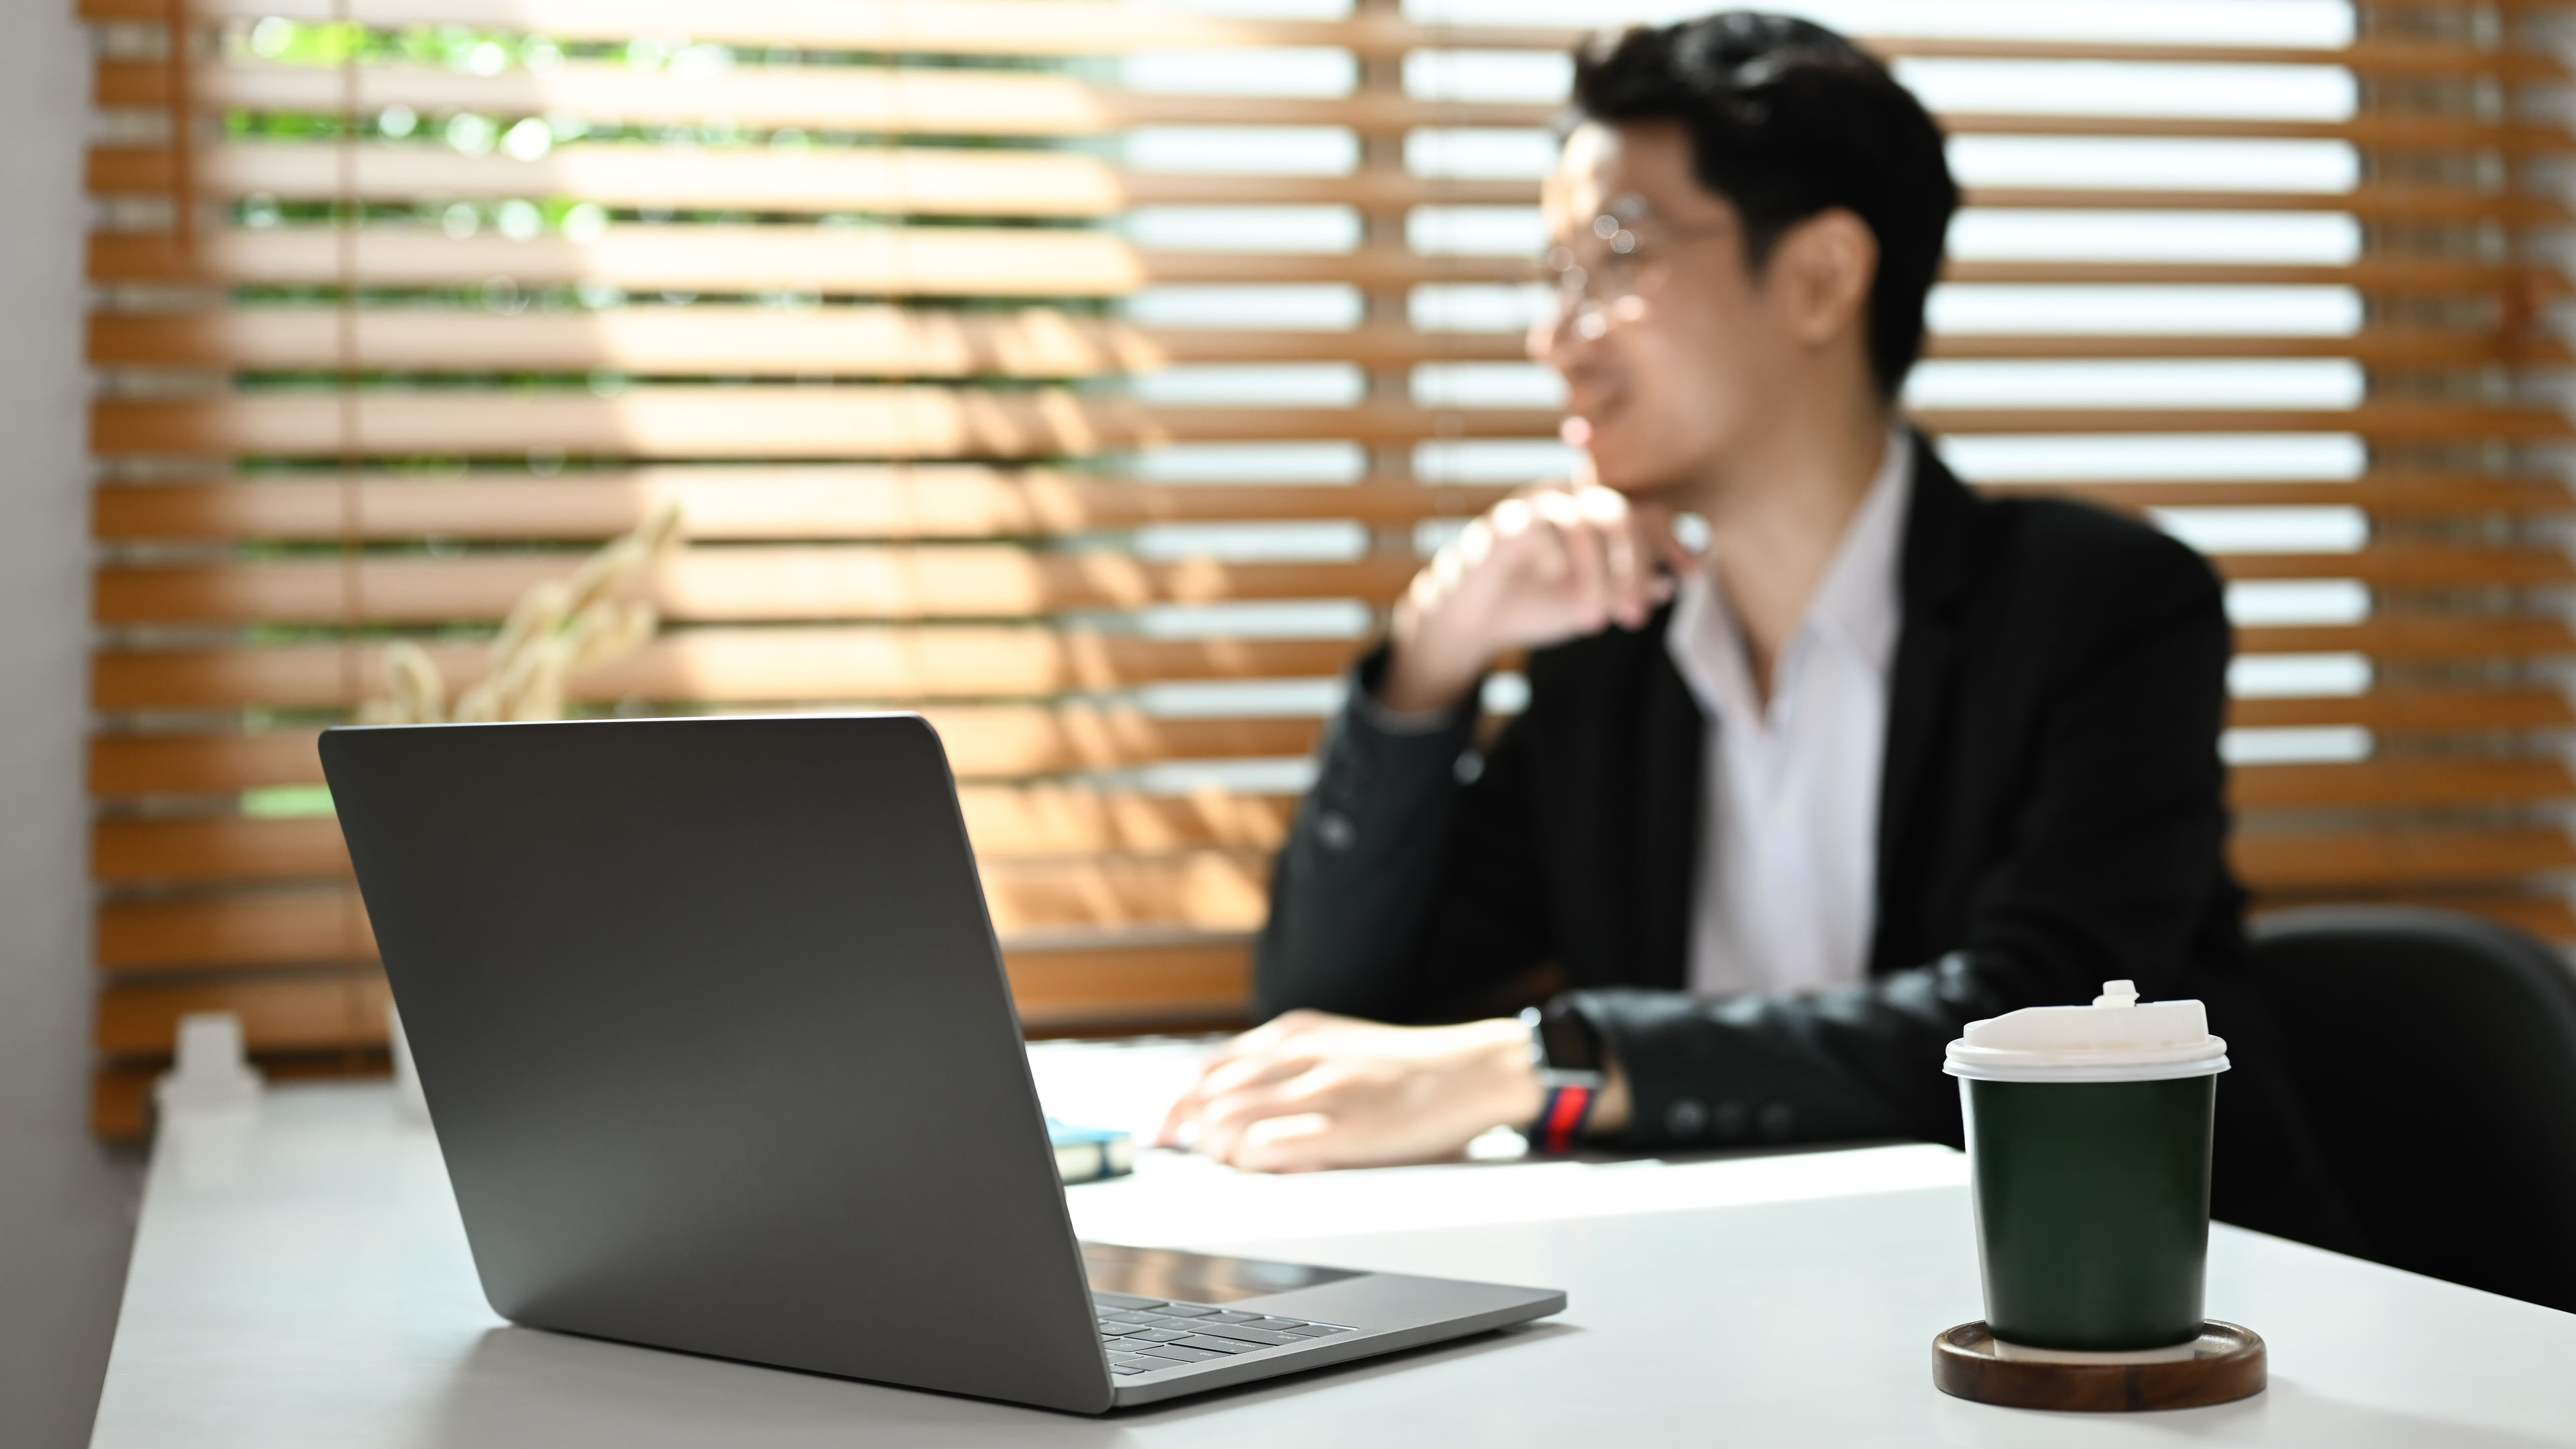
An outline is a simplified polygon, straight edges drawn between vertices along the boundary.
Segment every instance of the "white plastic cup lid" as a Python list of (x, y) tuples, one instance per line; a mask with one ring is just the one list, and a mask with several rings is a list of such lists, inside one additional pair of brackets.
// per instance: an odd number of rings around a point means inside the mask
[(2204, 1006), (2198, 999), (2142, 1003), (2131, 980), (2108, 981), (2092, 1005), (2032, 1007), (1967, 1024), (1964, 1036), (1948, 1045), (1945, 1069), (1950, 1075), (1979, 1080), (2059, 1082), (2156, 1080), (2214, 1074), (2228, 1069), (2225, 1040), (2209, 1034)]

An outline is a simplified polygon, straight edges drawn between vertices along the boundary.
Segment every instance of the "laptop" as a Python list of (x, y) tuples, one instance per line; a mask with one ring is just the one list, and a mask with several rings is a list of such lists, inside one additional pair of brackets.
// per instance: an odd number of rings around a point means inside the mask
[(1079, 1412), (1104, 1412), (1490, 1330), (1563, 1310), (1562, 1292), (1077, 1241), (942, 745), (918, 715), (891, 714), (351, 728), (324, 731), (320, 753), (488, 1302), (521, 1325), (787, 1368)]

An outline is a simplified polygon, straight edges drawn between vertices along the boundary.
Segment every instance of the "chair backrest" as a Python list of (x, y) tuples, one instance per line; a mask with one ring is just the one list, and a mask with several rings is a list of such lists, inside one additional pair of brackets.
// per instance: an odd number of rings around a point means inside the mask
[(2253, 972), (2277, 1025), (2280, 1049), (2326, 1160), (2381, 1262), (2565, 1310), (2576, 1310), (2576, 974), (2558, 953), (2506, 926), (2452, 912), (2395, 906), (2320, 906), (2269, 913), (2253, 922)]

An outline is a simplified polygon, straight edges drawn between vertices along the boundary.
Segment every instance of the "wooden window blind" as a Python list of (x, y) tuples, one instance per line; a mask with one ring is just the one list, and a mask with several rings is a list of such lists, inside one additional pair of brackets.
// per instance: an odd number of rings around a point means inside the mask
[[(1338, 673), (1441, 531), (1558, 461), (1550, 381), (1520, 359), (1536, 188), (1575, 26), (1625, 17), (1565, 3), (1302, 3), (1269, 17), (1066, 0), (77, 0), (98, 37), (89, 363), (94, 370), (97, 1130), (131, 1136), (182, 1012), (232, 1009), (274, 1073), (381, 1066), (384, 991), (313, 752), (314, 732), (381, 690), (385, 646), (411, 639), (463, 685), (516, 598), (675, 500), (687, 543), (646, 581), (664, 628), (642, 651), (571, 680), (576, 710), (633, 714), (902, 705), (929, 713), (949, 743), (1024, 1017), (1037, 1032), (1236, 1022), (1268, 870)], [(1969, 478), (2144, 510), (2218, 558), (2241, 631), (2232, 732), (2239, 866), (2264, 899), (2425, 898), (2570, 938), (2565, 694), (2564, 418), (2544, 389), (2570, 358), (2545, 321), (2568, 287), (2541, 247), (2568, 216), (2545, 176), (2576, 144), (2524, 98), (2571, 77), (2524, 29), (2543, 4), (2280, 0), (1900, 6), (1854, 2), (1817, 12), (1865, 36), (1942, 113), (1967, 195), (1912, 411)]]

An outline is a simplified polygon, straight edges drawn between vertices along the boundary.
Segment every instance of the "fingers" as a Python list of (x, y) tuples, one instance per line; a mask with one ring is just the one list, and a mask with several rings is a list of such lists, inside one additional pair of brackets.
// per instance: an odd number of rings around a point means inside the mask
[(1533, 500), (1542, 518), (1558, 530), (1571, 563), (1570, 573), (1586, 628), (1595, 631), (1613, 623), (1629, 629), (1643, 628), (1656, 608), (1670, 599), (1674, 582), (1655, 566), (1670, 566), (1672, 542), (1670, 511), (1659, 506), (1637, 507), (1616, 490), (1596, 486), (1539, 495)]
[(1217, 1096), (1205, 1103), (1199, 1113), (1196, 1152), (1221, 1162), (1241, 1166), (1236, 1158), (1246, 1136), (1258, 1122), (1282, 1116), (1327, 1115), (1326, 1100), (1330, 1094), (1324, 1082), (1310, 1079), (1319, 1075), (1309, 1071), (1287, 1080), (1252, 1085)]
[(1660, 583), (1640, 546), (1638, 523), (1625, 496), (1605, 488), (1593, 488), (1574, 494), (1588, 525), (1601, 542), (1607, 582), (1610, 618), (1631, 630), (1643, 627), (1657, 602)]
[(1211, 1078), (1219, 1070), (1263, 1048), (1269, 1024), (1240, 1034), (1218, 1045), (1201, 1061), (1198, 1075), (1187, 1089), (1171, 1104), (1155, 1134), (1155, 1146), (1186, 1147), (1186, 1130), (1195, 1120), (1207, 1099), (1211, 1094)]
[(1277, 1173), (1316, 1171), (1338, 1165), (1342, 1153), (1334, 1119), (1319, 1111), (1267, 1117), (1249, 1125), (1238, 1142), (1230, 1165), (1246, 1171)]
[(1198, 1120), (1210, 1100), (1246, 1087), (1274, 1081), (1308, 1069), (1317, 1060), (1314, 1051), (1293, 1045), (1298, 1039), (1351, 1024), (1351, 1019), (1330, 1013), (1300, 1009), (1284, 1013), (1267, 1023), (1219, 1044), (1202, 1063), (1198, 1078), (1168, 1109), (1155, 1137), (1156, 1146), (1181, 1147), (1188, 1128)]
[(1588, 633), (1604, 628), (1611, 618), (1610, 573), (1603, 534), (1590, 517), (1580, 496), (1569, 492), (1553, 491), (1535, 495), (1530, 501), (1553, 538), (1566, 566), (1559, 585), (1566, 590), (1580, 628)]
[(1508, 499), (1490, 511), (1484, 541), (1487, 545), (1485, 555), (1466, 557), (1467, 564), (1483, 563), (1486, 557), (1502, 558), (1545, 584), (1561, 586), (1573, 577), (1574, 561), (1566, 549), (1563, 533), (1550, 515), (1560, 507), (1554, 494), (1543, 493)]
[(1282, 1027), (1294, 1033), (1269, 1051), (1212, 1065), (1165, 1128), (1170, 1139), (1194, 1127), (1196, 1152), (1246, 1170), (1290, 1171), (1451, 1157), (1493, 1121), (1523, 1119), (1537, 1110), (1536, 1089), (1527, 1064), (1526, 1034), (1515, 1021), (1501, 1020), (1447, 1027), (1406, 1028), (1324, 1017)]
[(1190, 1147), (1192, 1134), (1188, 1130), (1196, 1116), (1196, 1099), (1194, 1094), (1186, 1094), (1170, 1106), (1154, 1134), (1153, 1146), (1180, 1149)]
[(1656, 504), (1634, 504), (1618, 491), (1594, 485), (1539, 488), (1505, 500), (1467, 525), (1417, 573), (1395, 608), (1393, 630), (1399, 666), (1388, 680), (1406, 700), (1421, 696), (1423, 707), (1444, 707), (1503, 652), (1599, 632), (1612, 625), (1641, 629), (1673, 595), (1677, 579), (1698, 565), (1677, 539), (1671, 510)]

